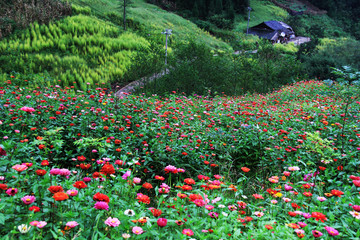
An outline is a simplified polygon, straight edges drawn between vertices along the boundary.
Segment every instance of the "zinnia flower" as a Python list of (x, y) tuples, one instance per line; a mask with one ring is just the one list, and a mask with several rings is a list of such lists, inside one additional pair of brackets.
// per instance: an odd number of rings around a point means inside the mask
[(140, 227), (136, 227), (138, 226), (134, 227), (133, 226), (132, 231), (133, 233), (139, 235), (143, 233), (143, 229)]
[(124, 211), (124, 214), (128, 216), (134, 216), (135, 214), (135, 213), (132, 209), (128, 209)]
[(27, 169), (28, 167), (26, 165), (22, 165), (19, 164), (15, 165), (11, 168), (19, 172), (21, 172)]
[(36, 199), (35, 197), (30, 195), (27, 195), (22, 198), (20, 199), (27, 205), (32, 204)]
[(108, 211), (109, 210), (109, 206), (107, 202), (101, 201), (97, 202), (96, 202), (94, 206), (94, 208), (100, 210), (104, 210)]
[(29, 211), (33, 211), (35, 213), (36, 212), (40, 212), (40, 208), (36, 206), (31, 206), (29, 209)]
[(190, 236), (194, 235), (193, 231), (190, 229), (183, 229), (182, 234), (187, 235), (185, 236)]
[(319, 220), (323, 222), (327, 220), (326, 216), (323, 214), (319, 212), (312, 212), (311, 217), (315, 218), (316, 221), (320, 221)]
[(339, 232), (335, 229), (331, 227), (327, 226), (325, 227), (324, 227), (326, 231), (327, 231), (329, 235), (334, 236), (340, 235), (339, 234)]
[(50, 192), (54, 194), (58, 192), (63, 192), (64, 191), (62, 187), (63, 186), (50, 186), (48, 189)]
[(13, 196), (18, 192), (17, 188), (10, 188), (9, 189), (8, 188), (6, 192), (9, 196)]
[(28, 232), (31, 228), (31, 226), (27, 226), (26, 224), (20, 224), (22, 225), (18, 226), (18, 228), (21, 234), (22, 233), (23, 234)]
[(66, 223), (66, 226), (72, 228), (73, 228), (79, 225), (76, 221), (70, 221)]
[(109, 217), (109, 218), (105, 220), (105, 224), (112, 227), (116, 227), (120, 225), (120, 222), (118, 218), (113, 218)]
[(53, 197), (55, 201), (63, 201), (69, 198), (69, 197), (66, 193), (62, 192), (58, 192), (56, 193), (55, 193)]
[(312, 230), (312, 233), (315, 238), (316, 238), (320, 237), (324, 234), (320, 232), (321, 231), (316, 230)]
[(159, 218), (157, 221), (157, 225), (160, 227), (165, 227), (167, 224), (167, 219), (163, 218)]
[(107, 203), (109, 203), (110, 200), (108, 196), (104, 194), (97, 192), (99, 193), (97, 193), (93, 196), (93, 200), (98, 201), (103, 201)]
[(80, 189), (86, 188), (88, 186), (84, 183), (86, 182), (80, 181), (76, 181), (75, 184), (73, 184), (74, 187)]
[(360, 213), (355, 211), (350, 211), (349, 213), (354, 217), (357, 219), (360, 219)]

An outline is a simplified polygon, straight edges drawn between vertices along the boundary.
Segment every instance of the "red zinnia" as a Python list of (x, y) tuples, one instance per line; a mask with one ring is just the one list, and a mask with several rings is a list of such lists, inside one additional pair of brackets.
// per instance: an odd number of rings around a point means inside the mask
[(250, 170), (250, 169), (246, 167), (242, 167), (241, 170), (245, 172), (249, 172)]
[(154, 187), (149, 183), (148, 184), (147, 182), (143, 184), (142, 187), (149, 190), (150, 189)]
[(312, 212), (312, 217), (315, 218), (316, 221), (320, 221), (319, 220), (322, 222), (326, 221), (327, 219), (325, 215), (319, 212)]
[(153, 208), (152, 210), (151, 208), (151, 213), (152, 213), (154, 217), (159, 217), (162, 213), (163, 212), (159, 209), (157, 209)]
[(77, 181), (77, 182), (74, 183), (76, 184), (73, 184), (74, 187), (80, 189), (86, 188), (88, 186), (84, 183), (86, 182), (81, 181)]
[(108, 203), (109, 203), (110, 200), (108, 196), (104, 194), (97, 192), (99, 193), (97, 193), (93, 196), (93, 200), (98, 201), (102, 201)]
[(338, 197), (341, 197), (342, 194), (343, 196), (344, 192), (334, 189), (332, 191), (331, 189), (331, 194)]
[(0, 189), (3, 190), (7, 190), (7, 188), (8, 188), (6, 184), (0, 184)]
[(112, 164), (106, 163), (101, 169), (100, 173), (107, 175), (114, 174), (115, 172), (115, 170)]
[(91, 166), (91, 164), (85, 164), (81, 163), (80, 166), (81, 169), (86, 170), (90, 168)]
[(42, 166), (48, 166), (49, 164), (48, 160), (43, 160), (41, 163)]
[(186, 178), (185, 180), (184, 178), (184, 182), (187, 184), (191, 185), (195, 184), (195, 181), (194, 180), (190, 178)]
[(54, 194), (59, 192), (63, 192), (64, 191), (62, 187), (63, 186), (50, 186), (48, 189), (50, 192)]
[(69, 197), (66, 193), (62, 192), (58, 192), (56, 193), (55, 193), (53, 197), (55, 201), (62, 201), (68, 199)]
[(39, 212), (40, 210), (40, 208), (36, 206), (31, 206), (29, 209), (29, 211)]
[(46, 170), (40, 169), (38, 170), (36, 170), (36, 174), (39, 176), (43, 176), (48, 172)]
[(141, 202), (146, 204), (150, 204), (150, 198), (146, 195), (139, 193), (137, 195), (138, 202)]

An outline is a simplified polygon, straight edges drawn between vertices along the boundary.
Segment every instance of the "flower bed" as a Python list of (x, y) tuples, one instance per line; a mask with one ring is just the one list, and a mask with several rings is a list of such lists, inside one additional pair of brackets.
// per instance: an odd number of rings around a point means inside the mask
[[(0, 86), (0, 130), (1, 134), (0, 165), (0, 215), (1, 235), (6, 238), (29, 239), (259, 239), (335, 238), (342, 239), (355, 239), (360, 237), (360, 228), (359, 119), (360, 102), (354, 96), (346, 98), (341, 93), (341, 86), (329, 86), (317, 81), (300, 82), (269, 94), (234, 97), (221, 96), (213, 98), (199, 96), (185, 97), (175, 93), (167, 97), (130, 96), (124, 99), (117, 99), (105, 89), (99, 88), (85, 92), (73, 92), (71, 88), (62, 89), (58, 87), (30, 89), (26, 87), (18, 87), (18, 80), (13, 78)], [(347, 88), (356, 94), (356, 89)]]

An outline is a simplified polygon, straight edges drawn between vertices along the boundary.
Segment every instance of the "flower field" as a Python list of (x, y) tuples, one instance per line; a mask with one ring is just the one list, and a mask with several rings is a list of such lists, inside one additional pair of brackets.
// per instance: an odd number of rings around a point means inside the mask
[(266, 95), (255, 94), (236, 97), (218, 96), (213, 98), (195, 95), (186, 97), (176, 93), (163, 97), (141, 95), (118, 99), (107, 89), (99, 88), (76, 92), (70, 87), (63, 89), (58, 86), (39, 88), (33, 88), (13, 77), (0, 85), (0, 233), (3, 239), (235, 239), (360, 239), (360, 112), (359, 89), (350, 86), (330, 85), (316, 81), (306, 81), (287, 86)]

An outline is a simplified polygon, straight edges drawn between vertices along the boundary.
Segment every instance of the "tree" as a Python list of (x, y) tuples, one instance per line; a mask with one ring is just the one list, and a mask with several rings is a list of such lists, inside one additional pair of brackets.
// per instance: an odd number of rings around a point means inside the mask
[(126, 13), (127, 9), (125, 9), (133, 3), (133, 1), (131, 0), (119, 0), (120, 4), (120, 8), (123, 8), (123, 26), (125, 32), (126, 30)]

